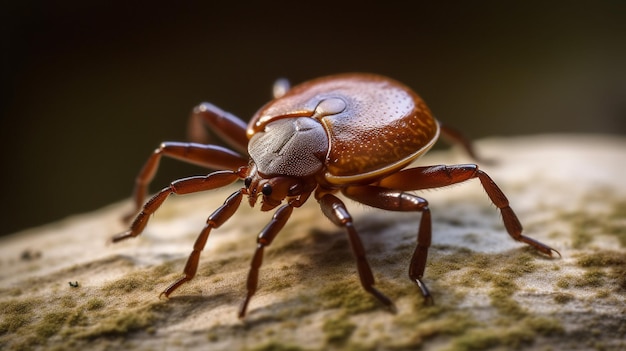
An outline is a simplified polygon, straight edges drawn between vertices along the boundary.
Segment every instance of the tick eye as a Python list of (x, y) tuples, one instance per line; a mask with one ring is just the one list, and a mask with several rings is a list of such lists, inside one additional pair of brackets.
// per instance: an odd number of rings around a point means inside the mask
[(266, 184), (263, 185), (262, 190), (263, 195), (268, 196), (270, 196), (272, 192), (272, 188), (271, 185), (266, 183)]
[(252, 181), (251, 177), (246, 177), (248, 178), (245, 178), (244, 182), (244, 186), (247, 188), (249, 188), (251, 184)]

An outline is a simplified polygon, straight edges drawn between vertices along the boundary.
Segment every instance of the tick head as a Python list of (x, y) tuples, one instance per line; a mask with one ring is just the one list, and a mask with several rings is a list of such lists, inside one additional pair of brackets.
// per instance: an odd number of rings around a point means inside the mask
[(254, 207), (259, 197), (261, 198), (261, 211), (267, 211), (272, 210), (283, 202), (286, 198), (300, 195), (304, 187), (303, 181), (299, 178), (286, 176), (277, 176), (265, 177), (257, 171), (256, 167), (251, 167), (251, 171), (249, 176), (245, 178), (244, 185), (247, 190), (248, 197), (248, 201), (251, 207)]

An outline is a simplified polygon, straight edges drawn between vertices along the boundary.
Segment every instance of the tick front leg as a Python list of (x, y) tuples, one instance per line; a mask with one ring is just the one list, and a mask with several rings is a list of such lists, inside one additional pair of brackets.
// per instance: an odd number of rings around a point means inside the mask
[(243, 318), (245, 316), (249, 302), (252, 297), (256, 292), (258, 285), (258, 280), (259, 270), (262, 264), (264, 251), (265, 247), (270, 245), (276, 236), (284, 226), (288, 220), (293, 210), (293, 206), (289, 205), (282, 205), (275, 213), (272, 219), (260, 233), (257, 239), (257, 247), (251, 263), (251, 267), (249, 273), (247, 281), (247, 295), (240, 308), (239, 314), (239, 318)]
[(500, 209), (505, 227), (510, 236), (514, 239), (525, 243), (535, 248), (546, 255), (552, 256), (554, 252), (561, 256), (558, 251), (532, 238), (522, 235), (522, 226), (518, 218), (510, 206), (508, 200), (504, 194), (492, 179), (476, 165), (472, 164), (463, 165), (419, 167), (407, 169), (392, 175), (381, 180), (378, 185), (389, 189), (406, 190), (417, 190), (442, 187), (463, 182), (475, 178), (479, 179), (484, 189), (493, 203)]
[(425, 304), (432, 304), (433, 300), (429, 291), (422, 279), (424, 274), (427, 258), (428, 250), (431, 244), (432, 229), (431, 220), (431, 214), (426, 200), (417, 196), (399, 191), (384, 188), (376, 186), (354, 186), (345, 188), (342, 192), (348, 197), (363, 204), (382, 209), (394, 211), (409, 211), (422, 213), (417, 236), (417, 245), (412, 256), (409, 268), (409, 276), (413, 282), (417, 285), (425, 300)]
[(236, 212), (241, 202), (244, 190), (242, 189), (230, 195), (221, 207), (220, 207), (209, 216), (203, 229), (195, 242), (193, 250), (188, 259), (184, 269), (184, 276), (177, 280), (164, 290), (161, 294), (167, 297), (177, 289), (182, 284), (190, 280), (195, 276), (199, 262), (201, 252), (204, 248), (208, 239), (210, 233), (212, 229), (220, 227), (225, 222)]
[(247, 147), (248, 139), (246, 135), (247, 123), (232, 114), (225, 111), (210, 103), (205, 102), (195, 107), (192, 112), (189, 120), (188, 129), (188, 133), (190, 140), (201, 143), (208, 144), (210, 139), (207, 133), (208, 128), (231, 146), (235, 148), (243, 154), (247, 154)]
[(162, 156), (166, 156), (186, 162), (213, 169), (225, 169), (235, 171), (240, 167), (247, 164), (247, 160), (235, 152), (220, 146), (177, 142), (164, 142), (153, 152), (144, 165), (136, 178), (133, 194), (135, 205), (135, 210), (125, 216), (126, 221), (133, 217), (142, 206), (150, 184), (156, 173)]
[(128, 231), (115, 236), (111, 239), (114, 243), (128, 238), (138, 236), (144, 229), (147, 224), (151, 214), (155, 212), (171, 194), (186, 194), (215, 189), (221, 187), (231, 184), (240, 178), (239, 173), (232, 171), (218, 171), (205, 176), (199, 176), (180, 179), (173, 182), (167, 187), (163, 189), (144, 204), (142, 210), (135, 218)]
[(392, 301), (374, 287), (375, 281), (369, 264), (366, 258), (365, 251), (361, 241), (354, 227), (352, 218), (348, 212), (343, 202), (338, 198), (331, 194), (326, 194), (319, 199), (320, 205), (323, 212), (332, 222), (338, 226), (345, 228), (348, 234), (349, 241), (357, 262), (357, 267), (361, 284), (365, 290), (375, 297), (386, 306), (395, 311), (395, 309)]

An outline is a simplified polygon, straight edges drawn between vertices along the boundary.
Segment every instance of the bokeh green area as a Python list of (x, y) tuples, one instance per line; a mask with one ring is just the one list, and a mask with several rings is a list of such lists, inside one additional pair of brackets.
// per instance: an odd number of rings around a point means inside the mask
[[(85, 2), (72, 0), (61, 3), (42, 1), (21, 1), (2, 5), (3, 50), (0, 136), (4, 150), (0, 154), (3, 216), (0, 235), (98, 208), (130, 196), (135, 175), (148, 155), (163, 140), (184, 140), (188, 113), (198, 102), (209, 101), (247, 120), (270, 97), (271, 85), (277, 77), (286, 77), (295, 83), (330, 73), (364, 71), (388, 75), (405, 83), (421, 94), (437, 117), (473, 138), (540, 133), (626, 133), (626, 3), (621, 1), (417, 2), (398, 5), (390, 2), (294, 3), (186, 3)], [(151, 190), (161, 188), (172, 179), (206, 172), (200, 169), (165, 160)]]

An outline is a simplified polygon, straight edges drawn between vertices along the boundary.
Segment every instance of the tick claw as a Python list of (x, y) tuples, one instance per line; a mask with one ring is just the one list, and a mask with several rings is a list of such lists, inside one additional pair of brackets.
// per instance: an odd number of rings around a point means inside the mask
[(247, 296), (240, 307), (239, 314), (238, 312), (238, 317), (241, 321), (242, 320), (244, 319), (247, 312), (247, 309), (250, 299), (251, 296)]
[(414, 278), (414, 282), (418, 287), (424, 298), (424, 304), (427, 305), (433, 305), (434, 301), (427, 287), (424, 283), (420, 278)]
[(132, 233), (129, 229), (129, 231), (124, 232), (116, 235), (112, 237), (110, 241), (111, 243), (115, 243), (121, 241), (130, 237), (132, 237)]

